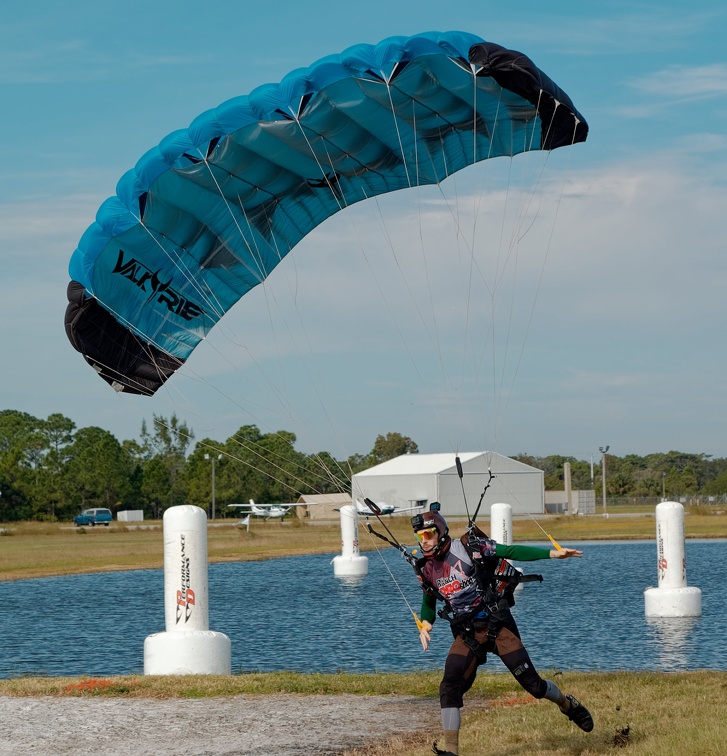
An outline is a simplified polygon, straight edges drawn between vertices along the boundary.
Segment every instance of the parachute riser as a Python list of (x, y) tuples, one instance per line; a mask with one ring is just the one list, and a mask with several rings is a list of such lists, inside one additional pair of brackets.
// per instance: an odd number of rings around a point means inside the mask
[(364, 497), (364, 502), (381, 525), (386, 531), (389, 537), (384, 536), (373, 529), (369, 523), (367, 523), (367, 530), (373, 535), (384, 541), (395, 548), (397, 548), (413, 567), (418, 559), (402, 544), (396, 538), (381, 517), (381, 509), (371, 500)]
[(398, 550), (412, 567), (416, 566), (417, 559), (404, 545), (395, 540), (391, 540), (377, 531), (367, 522), (367, 528), (368, 532), (390, 545)]
[[(398, 550), (412, 567), (417, 575), (420, 575), (416, 557), (402, 544), (398, 540), (391, 532), (380, 516), (381, 511), (377, 505), (370, 499), (364, 498), (365, 503), (386, 531), (390, 539), (374, 530), (371, 525), (367, 522), (367, 529), (370, 534), (375, 536), (384, 541)], [(413, 609), (391, 571), (388, 572), (391, 576), (414, 619), (418, 630), (421, 632), (424, 627), (418, 615)]]
[(470, 517), (469, 511), (463, 479), (463, 470), (460, 459), (457, 455), (455, 459), (457, 472), (460, 480), (465, 507), (468, 519), (467, 533), (470, 540), (474, 537), (474, 531), (477, 517), (486, 493), (490, 487), (495, 476), (488, 467), (488, 480), (481, 494), (476, 508), (473, 515)]

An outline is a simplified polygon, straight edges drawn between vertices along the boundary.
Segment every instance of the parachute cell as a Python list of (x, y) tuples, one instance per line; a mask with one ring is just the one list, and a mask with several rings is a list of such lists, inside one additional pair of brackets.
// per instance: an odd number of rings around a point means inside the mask
[(171, 133), (120, 179), (116, 195), (103, 203), (71, 259), (65, 330), (72, 344), (109, 384), (122, 391), (151, 395), (183, 364), (197, 344), (238, 300), (262, 281), (304, 236), (337, 211), (359, 201), (399, 189), (440, 182), (453, 173), (480, 160), (534, 150), (548, 150), (586, 140), (588, 126), (567, 95), (525, 56), (466, 33), (453, 32), (389, 38), (376, 45), (358, 45), (287, 75), (279, 84), (267, 84), (198, 116), (188, 128)]

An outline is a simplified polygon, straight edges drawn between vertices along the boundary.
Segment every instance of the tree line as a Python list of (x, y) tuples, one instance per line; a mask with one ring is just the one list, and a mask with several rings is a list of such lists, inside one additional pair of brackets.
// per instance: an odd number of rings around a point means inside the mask
[[(260, 503), (296, 501), (300, 494), (350, 492), (350, 475), (405, 453), (418, 453), (418, 445), (410, 438), (395, 431), (377, 436), (369, 453), (355, 454), (342, 461), (325, 451), (307, 455), (295, 449), (296, 435), (284, 430), (263, 434), (256, 425), (245, 425), (224, 441), (207, 438), (196, 441), (194, 431), (176, 417), (153, 416), (150, 429), (143, 421), (138, 440), (120, 440), (100, 427), (77, 428), (73, 421), (58, 413), (43, 419), (15, 410), (0, 410), (0, 521), (27, 520), (68, 521), (83, 508), (107, 507), (116, 512), (126, 509), (142, 509), (146, 518), (160, 518), (166, 508), (180, 504), (194, 504), (210, 511), (213, 466), (217, 516), (234, 516), (226, 505), (254, 500)], [(665, 496), (670, 499), (692, 494), (719, 495), (727, 493), (727, 459), (674, 451), (646, 455), (606, 456), (606, 488), (608, 497)], [(509, 456), (545, 471), (545, 490), (563, 490), (564, 464), (570, 462), (572, 489), (601, 489), (601, 458), (596, 463), (558, 455), (539, 457), (522, 453)]]
[(114, 511), (142, 509), (147, 517), (158, 519), (168, 507), (180, 504), (195, 504), (209, 511), (212, 495), (212, 471), (214, 465), (216, 512), (220, 517), (236, 514), (226, 506), (231, 503), (296, 501), (302, 493), (329, 493), (350, 490), (351, 474), (407, 452), (416, 454), (418, 447), (410, 438), (395, 432), (377, 436), (371, 451), (339, 461), (326, 451), (308, 455), (295, 449), (296, 435), (287, 431), (263, 433), (254, 425), (245, 425), (224, 441), (206, 438), (196, 442), (194, 431), (175, 416), (168, 418), (154, 415), (150, 428), (143, 421), (139, 440), (119, 440), (111, 433), (99, 427), (77, 428), (72, 420), (58, 413), (42, 419), (16, 410), (0, 410), (0, 521), (34, 520), (67, 521), (87, 507), (106, 507)]
[[(606, 494), (610, 497), (663, 497), (671, 499), (697, 494), (706, 496), (727, 494), (727, 458), (714, 458), (710, 455), (702, 453), (695, 454), (676, 451), (641, 456), (632, 454), (621, 457), (606, 454)], [(564, 490), (564, 463), (570, 463), (572, 488), (585, 490), (594, 488), (599, 494), (602, 490), (603, 456), (594, 461), (578, 460), (574, 457), (555, 455), (545, 457), (517, 454), (513, 458), (543, 470), (546, 490)]]

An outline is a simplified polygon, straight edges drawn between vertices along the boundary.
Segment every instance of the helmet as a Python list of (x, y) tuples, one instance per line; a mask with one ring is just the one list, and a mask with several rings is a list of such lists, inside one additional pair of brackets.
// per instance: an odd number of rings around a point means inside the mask
[(415, 533), (435, 527), (439, 537), (437, 544), (429, 554), (437, 555), (448, 540), (448, 527), (446, 521), (437, 509), (431, 509), (427, 512), (418, 514), (411, 518), (412, 527)]

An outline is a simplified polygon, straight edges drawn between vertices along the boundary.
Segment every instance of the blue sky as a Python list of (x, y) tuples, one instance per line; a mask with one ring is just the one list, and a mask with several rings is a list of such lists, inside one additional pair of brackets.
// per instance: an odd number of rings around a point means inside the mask
[[(688, 10), (677, 2), (501, 3), (370, 2), (363, 6), (333, 1), (257, 3), (139, 2), (36, 2), (4, 7), (0, 27), (0, 132), (4, 149), (0, 187), (0, 366), (0, 407), (42, 416), (61, 411), (79, 426), (100, 425), (121, 439), (138, 437), (142, 419), (176, 412), (202, 437), (224, 439), (244, 424), (296, 432), (302, 451), (328, 450), (341, 457), (370, 450), (377, 434), (395, 431), (411, 436), (425, 453), (493, 449), (503, 453), (566, 454), (587, 459), (606, 443), (617, 456), (678, 449), (727, 457), (724, 327), (727, 317), (727, 185), (727, 47), (727, 7), (711, 0)], [(466, 214), (476, 182), (487, 193), (477, 228), (486, 245), (499, 235), (507, 210), (499, 210), (505, 185), (500, 166), (460, 178), (441, 193), (403, 196), (346, 211), (317, 229), (246, 303), (235, 306), (179, 375), (153, 399), (116, 395), (68, 344), (63, 329), (68, 260), (103, 199), (113, 194), (117, 180), (145, 151), (210, 107), (357, 42), (376, 42), (390, 35), (462, 29), (526, 53), (570, 95), (591, 126), (587, 144), (554, 152), (545, 162), (510, 295), (498, 300), (496, 336), (489, 335), (487, 283), (475, 280), (478, 306), (462, 307), (461, 254), (457, 233), (443, 230), (456, 207)], [(427, 240), (428, 277), (413, 251), (422, 237)], [(526, 178), (520, 190), (513, 184), (508, 203), (523, 197), (534, 182)]]

